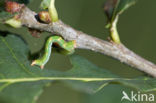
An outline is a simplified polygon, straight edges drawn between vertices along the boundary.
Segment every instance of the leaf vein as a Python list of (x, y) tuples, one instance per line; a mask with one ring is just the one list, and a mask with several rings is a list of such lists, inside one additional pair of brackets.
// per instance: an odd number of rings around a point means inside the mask
[(16, 61), (21, 68), (30, 75), (32, 76), (36, 76), (36, 75), (28, 70), (24, 65), (25, 64), (20, 63), (20, 62), (16, 56), (12, 49), (9, 45), (4, 38), (1, 37), (2, 42), (6, 45), (10, 52), (12, 56)]

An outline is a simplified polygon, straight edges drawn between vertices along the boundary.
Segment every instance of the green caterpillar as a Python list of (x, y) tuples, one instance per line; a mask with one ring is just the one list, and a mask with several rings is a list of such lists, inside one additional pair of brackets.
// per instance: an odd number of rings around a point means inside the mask
[(73, 41), (66, 42), (68, 41), (63, 40), (60, 36), (52, 36), (51, 38), (50, 36), (46, 42), (45, 49), (44, 53), (42, 57), (38, 59), (33, 61), (31, 65), (34, 66), (32, 65), (36, 65), (40, 66), (41, 69), (43, 69), (45, 64), (47, 63), (50, 57), (52, 48), (52, 45), (55, 44), (61, 48), (63, 49), (63, 53), (66, 54), (72, 54), (74, 51), (75, 46), (76, 48), (76, 43), (73, 39)]

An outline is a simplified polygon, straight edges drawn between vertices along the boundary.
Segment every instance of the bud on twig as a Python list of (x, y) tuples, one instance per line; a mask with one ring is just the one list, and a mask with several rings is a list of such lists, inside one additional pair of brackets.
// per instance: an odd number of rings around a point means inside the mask
[(20, 4), (16, 2), (10, 1), (6, 1), (5, 6), (6, 11), (12, 13), (20, 12), (21, 10), (24, 5), (25, 4)]
[(48, 24), (52, 22), (51, 18), (49, 14), (50, 13), (46, 11), (42, 11), (38, 13), (39, 19), (43, 22)]

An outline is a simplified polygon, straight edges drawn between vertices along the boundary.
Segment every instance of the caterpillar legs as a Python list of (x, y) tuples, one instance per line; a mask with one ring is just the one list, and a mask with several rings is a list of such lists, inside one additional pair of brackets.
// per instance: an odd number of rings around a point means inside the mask
[(74, 41), (68, 41), (68, 42), (64, 40), (59, 36), (51, 36), (53, 37), (49, 37), (47, 41), (46, 41), (44, 53), (42, 57), (38, 59), (33, 61), (31, 65), (32, 66), (36, 65), (40, 66), (41, 69), (43, 69), (45, 64), (47, 63), (50, 57), (52, 48), (52, 46), (55, 42), (56, 46), (57, 46), (61, 49), (63, 49), (62, 52), (63, 50), (63, 54), (72, 54), (73, 53), (76, 46), (76, 42)]

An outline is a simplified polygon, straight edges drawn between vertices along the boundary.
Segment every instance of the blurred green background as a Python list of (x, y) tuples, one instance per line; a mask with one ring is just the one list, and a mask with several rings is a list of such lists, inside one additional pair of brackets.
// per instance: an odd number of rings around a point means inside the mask
[[(155, 39), (156, 37), (155, 33), (156, 13), (155, 11), (156, 9), (155, 3), (156, 5), (156, 0), (138, 0), (137, 4), (129, 9), (121, 15), (119, 20), (118, 29), (121, 39), (122, 43), (132, 50), (136, 53), (149, 60), (156, 63), (156, 58), (155, 54), (156, 52), (156, 48), (152, 46), (156, 43)], [(106, 40), (109, 34), (107, 29), (105, 29), (106, 22), (106, 18), (103, 12), (102, 6), (105, 0), (56, 0), (56, 7), (59, 14), (59, 18), (67, 24), (71, 25), (74, 29), (80, 30), (93, 36)], [(95, 94), (89, 94), (82, 92), (84, 91), (75, 90), (68, 85), (58, 82), (50, 84), (52, 85), (45, 89), (45, 90), (36, 103), (121, 103), (121, 98), (122, 96), (122, 90), (129, 92), (134, 89), (119, 85), (109, 85), (100, 91)], [(86, 58), (98, 66), (104, 68), (114, 73), (123, 77), (136, 77), (140, 75), (144, 75), (143, 73), (125, 65), (109, 57), (105, 56), (101, 54), (86, 50), (76, 50), (76, 54), (80, 55)], [(31, 53), (36, 53), (43, 47), (45, 39), (51, 34), (46, 33), (42, 33), (40, 38), (34, 38), (27, 32), (27, 28), (23, 28), (17, 30), (10, 27), (9, 29), (15, 33), (20, 35), (28, 44), (31, 51)], [(64, 71), (68, 70), (71, 66), (69, 62), (68, 58), (69, 57), (55, 53), (53, 53), (50, 60), (46, 66), (49, 68), (56, 68), (57, 70)], [(40, 12), (39, 5), (42, 0), (35, 0), (28, 5), (31, 9), (37, 12)], [(6, 26), (0, 25), (1, 30), (7, 30)], [(123, 103), (131, 103), (133, 102), (124, 101)], [(136, 102), (139, 103), (144, 103), (142, 102)]]

